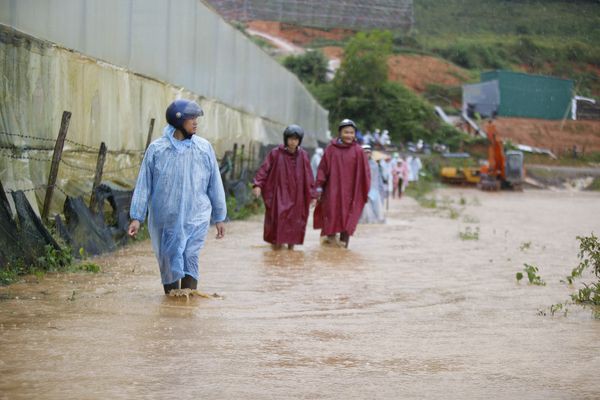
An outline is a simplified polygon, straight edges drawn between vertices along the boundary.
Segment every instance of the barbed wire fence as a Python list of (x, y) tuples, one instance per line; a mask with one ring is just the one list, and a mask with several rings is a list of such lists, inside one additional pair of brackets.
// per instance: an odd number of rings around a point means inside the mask
[[(0, 179), (0, 231), (5, 248), (0, 250), (0, 270), (12, 263), (24, 262), (32, 266), (48, 255), (48, 245), (56, 251), (69, 252), (76, 257), (82, 254), (99, 254), (112, 251), (118, 246), (128, 243), (127, 229), (132, 192), (102, 182), (102, 177), (114, 177), (121, 182), (130, 170), (134, 174), (140, 167), (146, 150), (151, 143), (154, 120), (151, 118), (145, 150), (108, 151), (103, 141), (98, 148), (66, 138), (71, 113), (65, 110), (58, 135), (55, 139), (22, 133), (0, 131), (0, 164), (4, 169), (23, 170), (29, 179), (30, 186), (12, 178), (6, 188)], [(251, 141), (247, 146), (233, 143), (233, 150), (226, 151), (219, 166), (224, 187), (228, 196), (234, 197), (236, 206), (244, 205), (249, 196), (250, 171), (254, 170), (256, 163), (255, 153), (256, 143)], [(49, 219), (49, 211), (55, 189), (65, 197), (63, 213), (57, 213), (53, 218), (53, 224)], [(39, 216), (27, 198), (28, 193), (34, 192), (38, 200), (42, 195), (45, 191), (43, 207)], [(89, 181), (93, 179), (89, 202), (81, 198), (87, 195)], [(46, 184), (39, 182), (41, 171), (48, 176)], [(112, 207), (112, 214), (106, 214), (106, 202)], [(14, 211), (9, 203), (8, 197), (12, 197)], [(96, 156), (96, 167), (92, 169), (91, 164)], [(106, 163), (107, 153), (113, 156)], [(80, 191), (82, 181), (86, 188)], [(63, 172), (59, 181), (59, 169)], [(110, 168), (105, 169), (105, 162)]]
[[(97, 147), (81, 143), (65, 137), (68, 126), (68, 119), (65, 126), (65, 115), (63, 115), (63, 123), (61, 123), (62, 141), (60, 133), (57, 139), (41, 137), (27, 134), (0, 131), (0, 158), (16, 160), (20, 161), (24, 160), (42, 163), (53, 163), (54, 168), (50, 169), (48, 183), (26, 188), (5, 188), (4, 191), (9, 194), (20, 191), (25, 193), (46, 190), (46, 197), (42, 214), (42, 220), (47, 221), (52, 192), (55, 188), (66, 197), (76, 197), (65, 188), (56, 183), (59, 166), (63, 166), (76, 173), (72, 178), (90, 180), (90, 175), (94, 174), (93, 185), (90, 197), (90, 209), (94, 208), (94, 192), (104, 176), (122, 176), (124, 172), (139, 169), (145, 152), (151, 141), (155, 119), (151, 119), (146, 142), (146, 149), (142, 150), (108, 151), (104, 143)], [(243, 144), (234, 143), (232, 149), (225, 152), (220, 162), (221, 176), (226, 190), (233, 196), (233, 191), (229, 190), (231, 185), (247, 184), (251, 179), (251, 174), (255, 170), (260, 158), (262, 145), (258, 144), (259, 150), (255, 153), (256, 143), (250, 142), (247, 147)], [(75, 153), (92, 153), (98, 155), (96, 168), (91, 168), (84, 163), (65, 159), (62, 154), (62, 148), (66, 142), (71, 148), (64, 154)], [(138, 161), (128, 166), (114, 166), (108, 169), (104, 168), (107, 153), (118, 156), (126, 154), (138, 157)], [(54, 153), (52, 157), (42, 153), (50, 154)], [(57, 151), (59, 144), (61, 149)]]
[[(57, 138), (53, 139), (20, 133), (6, 132), (0, 132), (0, 158), (6, 158), (16, 160), (24, 160), (45, 163), (51, 163), (49, 175), (47, 184), (39, 184), (32, 187), (19, 189), (11, 188), (4, 189), (6, 193), (13, 193), (19, 191), (26, 193), (41, 190), (46, 190), (45, 199), (41, 217), (43, 221), (47, 221), (49, 209), (54, 189), (68, 197), (67, 191), (56, 183), (60, 165), (65, 166), (82, 178), (89, 179), (89, 174), (94, 174), (92, 192), (90, 196), (90, 208), (94, 207), (94, 191), (101, 182), (103, 175), (121, 175), (125, 171), (139, 169), (145, 150), (130, 150), (110, 153), (137, 155), (139, 160), (132, 165), (123, 167), (116, 167), (104, 170), (107, 150), (105, 143), (101, 143), (100, 147), (95, 147), (66, 138), (71, 112), (65, 111), (62, 118), (60, 130)], [(65, 142), (71, 147), (70, 152), (98, 153), (98, 157), (95, 170), (79, 163), (65, 160), (63, 153)], [(150, 143), (155, 119), (151, 119), (146, 148)], [(33, 153), (53, 152), (51, 158), (42, 154), (32, 154)], [(22, 143), (16, 144), (19, 140)], [(51, 148), (50, 144), (55, 144)]]

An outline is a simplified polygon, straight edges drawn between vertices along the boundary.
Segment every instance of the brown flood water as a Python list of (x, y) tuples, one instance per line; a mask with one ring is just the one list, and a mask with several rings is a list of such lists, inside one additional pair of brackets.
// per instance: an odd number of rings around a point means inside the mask
[[(570, 304), (568, 315), (540, 316), (538, 310), (568, 299), (572, 289), (559, 282), (577, 263), (577, 235), (600, 234), (600, 193), (538, 191), (486, 193), (468, 189), (445, 189), (438, 192), (438, 209), (422, 209), (411, 198), (391, 202), (387, 225), (360, 226), (348, 250), (319, 246), (317, 231), (308, 231), (305, 245), (295, 250), (274, 252), (262, 242), (262, 218), (228, 224), (225, 240), (211, 238), (201, 256), (201, 292), (221, 294), (222, 299), (164, 297), (156, 264), (149, 242), (140, 243), (94, 261), (104, 268), (100, 274), (62, 274), (0, 288), (0, 399), (196, 398), (201, 399), (391, 399), (408, 398), (457, 399), (600, 399), (600, 320), (593, 319), (591, 310)], [(514, 277), (525, 263), (536, 264), (547, 287), (517, 284)], [(479, 228), (479, 240), (461, 240), (458, 233)], [(443, 204), (450, 204), (460, 215), (453, 220)]]

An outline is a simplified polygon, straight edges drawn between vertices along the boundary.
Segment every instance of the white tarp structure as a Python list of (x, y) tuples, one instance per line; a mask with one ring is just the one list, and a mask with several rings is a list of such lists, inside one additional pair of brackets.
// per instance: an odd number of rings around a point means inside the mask
[[(234, 144), (271, 144), (280, 143), (284, 127), (291, 123), (301, 124), (308, 133), (304, 142), (307, 147), (316, 146), (317, 141), (327, 141), (327, 111), (320, 107), (296, 77), (198, 0), (0, 0), (0, 177), (6, 189), (27, 189), (46, 184), (53, 141), (57, 136), (63, 109), (72, 112), (67, 144), (59, 172), (58, 187), (72, 195), (89, 193), (96, 157), (95, 153), (101, 142), (105, 142), (109, 151), (105, 168), (105, 179), (126, 185), (135, 177), (146, 139), (150, 118), (156, 119), (153, 137), (159, 137), (165, 124), (164, 109), (174, 99), (180, 97), (195, 99), (203, 106), (206, 115), (200, 120), (199, 133), (214, 144), (219, 157)], [(64, 197), (55, 191), (54, 212), (61, 208)], [(39, 205), (44, 191), (28, 192), (31, 198), (35, 192)]]
[(299, 123), (309, 132), (323, 136), (327, 128), (327, 112), (318, 105), (299, 81), (289, 72), (199, 0), (0, 0), (0, 23), (32, 35), (80, 52), (85, 55), (185, 88), (203, 97), (214, 99), (251, 114), (286, 123)]

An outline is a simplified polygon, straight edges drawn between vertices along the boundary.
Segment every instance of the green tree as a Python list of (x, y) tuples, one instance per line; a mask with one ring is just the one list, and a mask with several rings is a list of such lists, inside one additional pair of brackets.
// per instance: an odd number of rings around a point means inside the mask
[(326, 104), (334, 121), (350, 117), (365, 128), (372, 128), (377, 120), (375, 105), (387, 81), (388, 68), (387, 63), (387, 57), (391, 54), (392, 46), (392, 36), (391, 32), (373, 31), (371, 32), (359, 32), (351, 39), (344, 51), (345, 57), (332, 83), (335, 96), (332, 104)]
[(284, 59), (283, 64), (285, 67), (298, 76), (301, 81), (308, 84), (321, 84), (326, 82), (327, 60), (323, 54), (319, 51), (309, 51), (304, 54), (295, 56), (289, 56)]
[(377, 128), (389, 130), (394, 141), (403, 141), (422, 139), (432, 142), (439, 141), (455, 147), (459, 141), (459, 133), (452, 127), (442, 124), (436, 116), (432, 106), (422, 98), (399, 83), (388, 81), (388, 72), (387, 61), (392, 49), (392, 33), (373, 31), (368, 33), (360, 32), (352, 38), (345, 49), (345, 58), (332, 83), (318, 87), (310, 87), (312, 92), (330, 112), (330, 121), (334, 127), (343, 118), (352, 118), (363, 131)]

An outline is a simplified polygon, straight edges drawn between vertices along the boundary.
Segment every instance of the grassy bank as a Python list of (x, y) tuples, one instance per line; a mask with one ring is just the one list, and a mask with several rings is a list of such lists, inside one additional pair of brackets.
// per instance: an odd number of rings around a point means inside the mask
[(422, 37), (428, 40), (450, 43), (465, 37), (495, 37), (527, 35), (543, 38), (549, 42), (560, 43), (575, 41), (594, 45), (600, 41), (600, 2), (587, 0), (562, 1), (552, 0), (448, 0), (441, 2), (435, 0), (414, 0), (415, 30)]
[(510, 69), (574, 79), (576, 93), (587, 96), (600, 96), (600, 49), (597, 45), (600, 40), (600, 2), (591, 0), (557, 1), (526, 0), (522, 1), (498, 0), (449, 0), (441, 3), (434, 0), (415, 0), (415, 28), (409, 35), (397, 35), (395, 42), (395, 52), (413, 51), (436, 54), (462, 67), (476, 71), (492, 69)]

